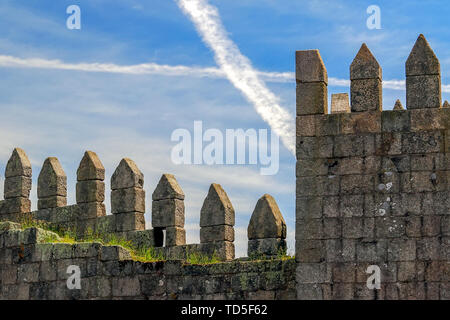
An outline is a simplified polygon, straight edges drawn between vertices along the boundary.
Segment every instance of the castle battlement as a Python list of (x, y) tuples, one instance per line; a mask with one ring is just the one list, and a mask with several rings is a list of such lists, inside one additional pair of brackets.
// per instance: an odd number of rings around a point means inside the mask
[[(420, 34), (406, 62), (406, 111), (398, 100), (394, 110), (382, 110), (382, 69), (370, 51), (364, 43), (350, 66), (350, 106), (345, 96), (336, 96), (329, 115), (327, 99), (327, 72), (318, 50), (296, 51), (297, 106), (296, 131), (297, 182), (296, 189), (296, 228), (297, 296), (306, 299), (349, 299), (358, 298), (373, 299), (448, 298), (449, 284), (450, 177), (450, 109), (442, 106), (439, 61), (424, 37)], [(371, 264), (381, 268), (381, 289), (369, 290), (366, 286), (366, 270)]]
[[(200, 221), (200, 244), (186, 244), (184, 193), (174, 176), (170, 174), (163, 174), (152, 196), (151, 224), (153, 228), (146, 230), (145, 215), (146, 211), (145, 204), (144, 176), (132, 159), (126, 158), (122, 159), (111, 177), (111, 214), (107, 216), (105, 208), (105, 169), (96, 153), (91, 151), (86, 151), (77, 169), (76, 204), (67, 205), (67, 177), (57, 158), (49, 157), (44, 162), (38, 178), (37, 192), (38, 198), (38, 210), (31, 211), (30, 191), (32, 184), (32, 171), (30, 162), (23, 149), (15, 148), (7, 164), (5, 172), (4, 195), (5, 200), (0, 201), (0, 220), (18, 221), (26, 214), (37, 220), (48, 222), (55, 226), (75, 232), (77, 237), (81, 239), (88, 233), (112, 234), (131, 241), (137, 246), (155, 247), (163, 251), (165, 256), (171, 258), (184, 258), (187, 252), (196, 251), (210, 255), (215, 253), (220, 260), (232, 260), (235, 256), (234, 237), (235, 211), (226, 193), (219, 184), (212, 184), (201, 208)], [(258, 202), (249, 225), (249, 255), (257, 254), (276, 255), (282, 250), (286, 250), (286, 225), (275, 201), (270, 195), (264, 195)], [(266, 227), (264, 235), (254, 231), (256, 228), (253, 221), (264, 222)]]

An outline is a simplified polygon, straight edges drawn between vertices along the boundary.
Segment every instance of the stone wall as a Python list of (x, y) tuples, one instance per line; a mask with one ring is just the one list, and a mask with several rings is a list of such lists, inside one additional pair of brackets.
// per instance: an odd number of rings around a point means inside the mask
[[(294, 299), (296, 294), (295, 285), (295, 260), (238, 261), (239, 260), (208, 265), (197, 265), (187, 264), (181, 260), (171, 260), (163, 262), (140, 262), (132, 260), (129, 252), (119, 246), (103, 246), (98, 243), (80, 243), (76, 244), (54, 243), (42, 243), (47, 237), (56, 235), (38, 228), (20, 229), (18, 224), (8, 222), (0, 223), (0, 299), (49, 299), (53, 300), (80, 299), (271, 299)], [(81, 273), (81, 289), (68, 289), (67, 280), (73, 274), (67, 271), (70, 265), (79, 266)]]
[[(406, 110), (397, 102), (393, 111), (382, 111), (382, 71), (377, 61), (364, 43), (350, 67), (351, 91), (351, 111), (332, 110), (332, 114), (327, 114), (327, 72), (318, 50), (296, 51), (297, 108), (296, 225), (297, 295), (301, 299), (450, 299), (450, 108), (442, 107), (439, 62), (422, 34), (418, 39), (406, 63)], [(370, 275), (366, 271), (369, 265), (377, 265), (381, 271), (381, 289), (367, 289), (366, 282)]]

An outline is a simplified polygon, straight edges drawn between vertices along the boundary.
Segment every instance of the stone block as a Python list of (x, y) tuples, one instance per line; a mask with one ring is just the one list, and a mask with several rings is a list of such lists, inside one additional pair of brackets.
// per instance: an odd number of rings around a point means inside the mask
[(374, 191), (375, 177), (372, 175), (347, 175), (341, 177), (340, 184), (340, 189), (341, 193), (348, 194), (361, 194), (370, 193)]
[[(167, 227), (166, 230), (166, 247), (181, 246), (186, 244), (186, 233), (184, 228), (174, 227)], [(231, 240), (229, 241), (235, 241), (233, 240), (235, 239)]]
[(382, 123), (381, 118), (381, 113), (378, 111), (367, 111), (365, 114), (355, 113), (342, 114), (340, 117), (340, 134), (351, 134), (372, 133), (376, 133), (381, 132), (381, 127)]
[(31, 212), (31, 201), (28, 199), (21, 197), (16, 197), (18, 198), (5, 199), (7, 200), (0, 201), (0, 214), (5, 215), (5, 214), (9, 214), (24, 213)]
[(231, 260), (235, 258), (235, 250), (234, 243), (229, 241), (217, 241), (219, 242), (215, 242), (199, 244), (198, 247), (201, 253), (211, 256), (214, 255), (220, 260), (225, 261)]
[(323, 175), (327, 175), (328, 173), (329, 168), (328, 161), (324, 159), (299, 159), (296, 164), (296, 176), (299, 177), (314, 176)]
[(131, 255), (129, 251), (120, 246), (102, 246), (101, 249), (101, 261), (113, 261), (115, 260), (120, 261), (125, 260), (129, 260), (131, 259)]
[(163, 174), (155, 190), (152, 195), (152, 201), (170, 199), (175, 199), (184, 200), (185, 195), (174, 176), (175, 175), (169, 174)]
[(304, 263), (322, 262), (326, 260), (326, 249), (325, 240), (300, 240), (296, 242), (296, 251), (295, 249), (296, 257), (296, 261)]
[(394, 239), (389, 242), (388, 247), (388, 261), (414, 261), (416, 258), (416, 241), (412, 239)]
[(80, 181), (76, 183), (76, 199), (77, 203), (96, 202), (103, 202), (105, 199), (105, 185), (103, 181), (97, 180), (88, 180), (84, 181)]
[(418, 76), (406, 76), (406, 91), (407, 89), (406, 101), (407, 109), (434, 108), (438, 108), (442, 105), (441, 94), (441, 80), (440, 75), (422, 75)]
[(327, 114), (328, 110), (328, 100), (327, 85), (323, 82), (316, 82), (312, 83), (297, 83), (296, 92), (296, 97), (297, 115)]
[(302, 284), (314, 284), (327, 283), (331, 282), (332, 273), (330, 267), (325, 263), (298, 263), (296, 271), (296, 277), (297, 283)]
[(405, 111), (397, 111), (395, 110), (393, 111), (388, 110), (381, 113), (381, 128), (383, 132), (409, 132), (411, 128), (411, 112)]
[(137, 166), (134, 161), (128, 158), (123, 158), (111, 177), (111, 189), (114, 190), (118, 189), (135, 188), (143, 188), (144, 180), (144, 176)]
[(296, 135), (299, 136), (316, 136), (316, 115), (303, 115), (301, 116), (297, 116), (296, 119)]
[(117, 189), (111, 191), (111, 211), (113, 214), (131, 212), (145, 212), (145, 191), (140, 188), (128, 188), (126, 189)]
[(115, 217), (116, 231), (119, 232), (132, 231), (141, 230), (145, 230), (145, 221), (144, 214), (140, 212), (126, 212), (128, 213), (124, 213), (116, 214)]
[(286, 238), (286, 224), (275, 200), (272, 196), (265, 194), (259, 199), (253, 212), (250, 221), (248, 228), (248, 238), (251, 239), (280, 238)]
[(7, 199), (19, 197), (29, 198), (31, 188), (32, 184), (31, 177), (19, 176), (11, 177), (5, 178), (4, 185), (4, 198)]
[(323, 218), (323, 238), (328, 239), (338, 238), (342, 237), (342, 223), (340, 219), (338, 218), (332, 218), (327, 217)]
[(376, 111), (382, 111), (382, 84), (380, 79), (362, 79), (360, 80), (352, 80), (350, 89), (351, 95), (351, 112)]
[(335, 142), (334, 155), (337, 157), (365, 156), (364, 141), (364, 137), (360, 135), (343, 135), (335, 137)]
[(329, 158), (333, 157), (333, 151), (334, 141), (333, 137), (328, 136), (324, 137), (304, 137), (296, 136), (296, 153), (297, 159), (314, 158)]
[(338, 135), (340, 132), (340, 127), (341, 119), (345, 114), (317, 114), (313, 116), (315, 120), (315, 136), (329, 136)]
[(331, 97), (331, 113), (349, 113), (350, 111), (350, 107), (348, 93), (340, 93), (336, 94), (332, 94)]
[(296, 51), (296, 80), (299, 82), (322, 82), (327, 83), (328, 81), (327, 71), (320, 55), (319, 50), (304, 50), (300, 51)]
[(204, 201), (201, 209), (200, 218), (200, 226), (202, 227), (206, 226), (223, 225), (229, 225), (233, 226), (235, 223), (235, 212), (233, 207), (226, 193), (220, 185), (212, 183), (210, 187), (208, 194)]
[(377, 155), (396, 155), (401, 156), (403, 152), (402, 151), (402, 142), (403, 138), (402, 133), (392, 132), (386, 132), (381, 134), (377, 134), (375, 137), (375, 151)]
[(425, 261), (434, 260), (438, 260), (440, 256), (440, 243), (438, 237), (433, 237), (435, 238), (426, 238), (418, 239), (417, 242), (417, 259), (420, 260)]
[(233, 226), (225, 225), (219, 225), (217, 226), (201, 227), (200, 232), (200, 242), (203, 243), (218, 241), (229, 241), (233, 242), (235, 234)]
[(340, 198), (340, 216), (345, 217), (359, 217), (363, 216), (364, 212), (364, 196), (362, 195), (342, 195)]
[(410, 154), (421, 153), (421, 154), (428, 153), (435, 153), (439, 152), (443, 149), (444, 137), (440, 131), (434, 130), (436, 131), (411, 132), (402, 134), (402, 153), (406, 154)]
[(182, 200), (176, 199), (168, 199), (164, 200), (152, 201), (152, 227), (168, 227), (175, 226), (182, 227), (184, 226), (185, 218), (184, 209), (185, 211), (184, 203)]
[(286, 253), (286, 242), (284, 239), (276, 238), (267, 238), (265, 239), (253, 239), (248, 241), (248, 256), (250, 257), (254, 255), (260, 255), (275, 256)]
[(303, 219), (318, 218), (322, 217), (323, 202), (330, 198), (314, 197), (302, 197), (298, 196), (296, 199), (296, 219)]
[(50, 157), (45, 160), (42, 168), (38, 178), (38, 198), (46, 198), (52, 196), (56, 196), (67, 197), (67, 178), (65, 173), (62, 167), (57, 158), (54, 157)]
[(323, 227), (323, 223), (321, 219), (296, 219), (296, 241), (302, 240), (315, 239), (323, 239), (324, 237)]
[(50, 208), (63, 207), (67, 205), (67, 199), (66, 197), (58, 196), (52, 196), (50, 197), (38, 199), (38, 210)]
[(98, 180), (104, 181), (105, 176), (105, 170), (100, 160), (95, 152), (90, 151), (86, 151), (81, 161), (77, 170), (77, 181)]
[(88, 202), (86, 203), (81, 203), (77, 205), (77, 209), (78, 208), (76, 212), (81, 219), (88, 219), (100, 217), (104, 217), (106, 214), (105, 204), (98, 202)]
[(32, 171), (31, 164), (27, 156), (23, 150), (19, 148), (15, 148), (10, 158), (7, 163), (5, 170), (5, 178), (15, 177), (19, 176), (30, 177), (32, 176)]

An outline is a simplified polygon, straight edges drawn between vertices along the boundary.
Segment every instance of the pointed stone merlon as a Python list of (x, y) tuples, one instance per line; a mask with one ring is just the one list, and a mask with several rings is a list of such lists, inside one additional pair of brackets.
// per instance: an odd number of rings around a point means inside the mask
[(402, 105), (400, 100), (398, 99), (397, 99), (393, 108), (393, 110), (398, 111), (404, 110), (403, 106)]
[(185, 218), (184, 193), (173, 174), (163, 174), (157, 186), (152, 195), (152, 225), (154, 229), (156, 246), (162, 246), (164, 229), (166, 233), (166, 245), (167, 247), (182, 245), (186, 244), (185, 230), (184, 228)]
[(56, 157), (50, 157), (45, 160), (38, 178), (38, 185), (37, 189), (38, 197), (38, 210), (49, 208), (62, 207), (67, 205), (67, 177), (60, 163)]
[(382, 70), (376, 59), (368, 48), (364, 42), (351, 64), (350, 69), (350, 75), (351, 85), (350, 89), (351, 97), (351, 112), (358, 112), (382, 110)]
[(272, 196), (265, 194), (258, 201), (252, 214), (248, 228), (248, 256), (257, 255), (264, 255), (272, 256), (287, 252), (286, 251), (286, 224), (277, 204), (275, 200)]
[(406, 76), (406, 109), (439, 108), (442, 106), (441, 100), (441, 86), (440, 63), (424, 36), (420, 34), (405, 64)]
[(235, 212), (230, 200), (221, 185), (213, 183), (209, 189), (208, 194), (203, 203), (200, 215), (200, 244), (209, 245), (213, 247), (217, 247), (216, 252), (222, 260), (227, 260), (234, 259), (234, 243), (235, 233), (234, 229), (235, 221)]
[(305, 50), (303, 51), (296, 51), (296, 102), (297, 116), (301, 115), (322, 114), (327, 114), (328, 106), (328, 97), (327, 90), (328, 78), (326, 69), (318, 50)]
[(445, 108), (449, 108), (450, 106), (450, 105), (447, 100), (445, 100), (442, 107)]
[(105, 186), (104, 182), (105, 176), (105, 169), (103, 165), (95, 152), (90, 151), (86, 151), (81, 161), (77, 171), (76, 197), (76, 201), (80, 208), (84, 218), (93, 218), (106, 215), (104, 203), (105, 195)]
[(111, 211), (116, 217), (116, 232), (125, 232), (145, 229), (145, 220), (144, 216), (145, 210), (145, 191), (143, 190), (144, 176), (137, 166), (134, 161), (128, 158), (122, 159), (112, 176), (111, 181)]
[(331, 97), (331, 113), (348, 113), (350, 112), (350, 108), (349, 99), (348, 93), (338, 93), (336, 94), (332, 94)]
[(27, 156), (23, 150), (19, 148), (15, 148), (10, 158), (7, 163), (5, 171), (4, 192), (4, 201), (1, 201), (0, 210), (0, 215), (11, 214), (17, 214), (29, 212), (31, 211), (31, 202), (29, 198), (32, 183), (31, 179), (32, 175), (32, 171), (31, 164)]

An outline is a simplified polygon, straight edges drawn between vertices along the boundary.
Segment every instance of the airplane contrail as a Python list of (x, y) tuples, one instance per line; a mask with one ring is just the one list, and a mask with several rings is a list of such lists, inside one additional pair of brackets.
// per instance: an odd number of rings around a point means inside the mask
[(295, 127), (294, 120), (290, 112), (281, 106), (279, 99), (274, 93), (270, 91), (260, 77), (257, 71), (253, 67), (249, 59), (242, 54), (234, 42), (228, 37), (219, 15), (217, 8), (211, 5), (205, 0), (177, 0), (177, 4), (186, 15), (190, 18), (206, 45), (209, 46), (214, 53), (214, 57), (217, 64), (229, 80), (245, 97), (254, 107), (257, 112), (263, 119), (281, 139), (286, 148), (293, 154), (295, 154)]

